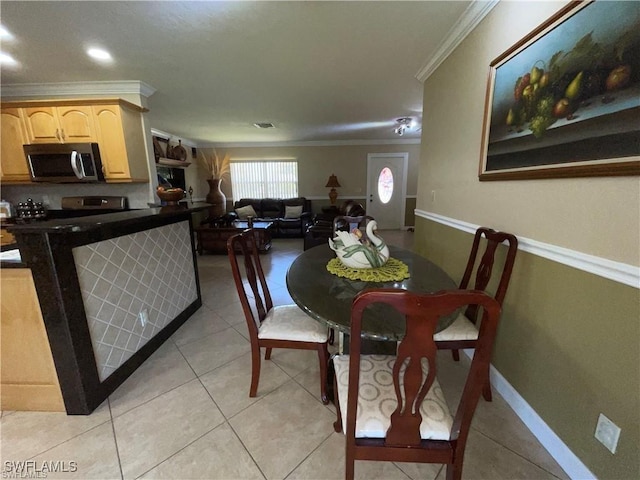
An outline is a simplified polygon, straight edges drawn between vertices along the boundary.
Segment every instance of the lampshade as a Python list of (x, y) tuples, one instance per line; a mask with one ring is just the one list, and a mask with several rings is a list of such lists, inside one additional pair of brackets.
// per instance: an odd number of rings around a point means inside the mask
[(325, 187), (329, 187), (333, 188), (337, 187), (341, 187), (335, 174), (331, 174), (329, 178)]

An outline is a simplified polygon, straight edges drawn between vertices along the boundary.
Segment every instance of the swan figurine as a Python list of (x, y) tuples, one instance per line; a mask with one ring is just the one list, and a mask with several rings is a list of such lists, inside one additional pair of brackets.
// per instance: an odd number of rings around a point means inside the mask
[(361, 240), (362, 234), (357, 228), (351, 232), (337, 231), (334, 238), (328, 240), (330, 248), (335, 251), (336, 255), (345, 266), (353, 268), (374, 268), (383, 266), (389, 260), (389, 251), (388, 247), (381, 237), (376, 236), (374, 232), (377, 227), (377, 222), (371, 219), (366, 226), (366, 239)]

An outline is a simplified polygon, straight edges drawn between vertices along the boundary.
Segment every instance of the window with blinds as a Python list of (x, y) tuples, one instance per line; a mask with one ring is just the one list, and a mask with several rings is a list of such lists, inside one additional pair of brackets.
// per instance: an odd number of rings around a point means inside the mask
[(298, 196), (298, 166), (297, 161), (268, 161), (261, 160), (257, 161), (231, 161), (231, 181), (234, 201), (244, 198), (292, 198)]

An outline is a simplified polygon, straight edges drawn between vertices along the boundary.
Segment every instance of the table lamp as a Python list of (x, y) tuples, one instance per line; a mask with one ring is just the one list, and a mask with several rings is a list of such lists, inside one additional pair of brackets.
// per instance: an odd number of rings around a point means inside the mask
[(329, 193), (329, 197), (331, 204), (332, 205), (336, 205), (335, 204), (338, 194), (335, 188), (336, 187), (341, 187), (335, 174), (331, 174), (327, 182), (326, 187), (330, 187), (331, 189)]

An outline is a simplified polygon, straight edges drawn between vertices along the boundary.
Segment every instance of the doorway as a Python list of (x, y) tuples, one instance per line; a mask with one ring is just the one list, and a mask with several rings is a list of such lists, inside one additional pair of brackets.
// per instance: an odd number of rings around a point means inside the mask
[(406, 187), (407, 181), (408, 153), (381, 153), (367, 154), (367, 201), (366, 212), (376, 220), (379, 229), (399, 229), (404, 228)]

